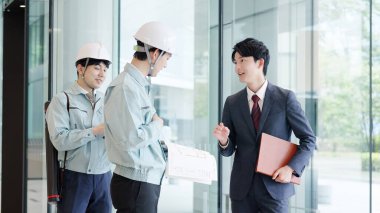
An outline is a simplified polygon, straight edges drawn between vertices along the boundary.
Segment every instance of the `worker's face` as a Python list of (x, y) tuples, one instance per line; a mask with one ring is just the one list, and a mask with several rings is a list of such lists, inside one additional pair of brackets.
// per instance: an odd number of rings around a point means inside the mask
[(91, 65), (87, 66), (86, 70), (84, 70), (84, 67), (78, 64), (79, 68), (78, 67), (79, 75), (79, 81), (83, 81), (81, 86), (87, 87), (86, 90), (88, 89), (92, 90), (93, 89), (97, 89), (102, 85), (106, 78), (106, 74), (107, 70), (108, 69), (104, 63), (101, 63), (97, 65)]
[(248, 57), (243, 57), (237, 52), (236, 52), (234, 57), (235, 71), (239, 78), (240, 82), (245, 83), (253, 83), (263, 75), (263, 69), (264, 61), (265, 60), (261, 59), (254, 61), (254, 59), (252, 56)]
[[(156, 77), (159, 72), (163, 69), (166, 68), (168, 60), (171, 58), (171, 54), (169, 53), (164, 53), (158, 60), (155, 65), (154, 70), (153, 70), (151, 75), (152, 77)], [(154, 61), (156, 61), (159, 55), (159, 51), (155, 52)]]

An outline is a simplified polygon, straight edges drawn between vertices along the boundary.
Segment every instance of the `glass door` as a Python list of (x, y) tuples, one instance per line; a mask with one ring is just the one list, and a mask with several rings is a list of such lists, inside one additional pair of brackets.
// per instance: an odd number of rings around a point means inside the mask
[[(161, 21), (175, 29), (177, 36), (176, 51), (170, 60), (166, 69), (160, 72), (158, 76), (152, 79), (154, 104), (160, 117), (164, 118), (166, 124), (171, 130), (171, 142), (211, 152), (217, 158), (217, 143), (211, 135), (211, 131), (217, 122), (217, 99), (218, 93), (217, 88), (217, 78), (210, 78), (218, 74), (215, 64), (217, 61), (211, 62), (211, 57), (217, 56), (217, 34), (211, 32), (213, 27), (217, 29), (216, 23), (211, 21), (211, 5), (218, 1), (191, 0), (187, 1), (174, 1), (125, 0), (121, 2), (120, 33), (121, 63), (120, 71), (126, 63), (131, 61), (134, 52), (133, 47), (136, 43), (133, 35), (142, 24), (149, 21)], [(211, 185), (200, 184), (178, 179), (164, 179), (157, 211), (164, 213), (217, 212), (217, 183), (215, 182)], [(213, 15), (217, 14), (216, 6)]]
[(28, 117), (27, 130), (27, 177), (27, 211), (32, 213), (47, 212), (46, 183), (45, 156), (44, 131), (44, 103), (48, 98), (48, 77), (49, 37), (48, 33), (49, 25), (49, 1), (44, 1), (30, 0), (28, 6), (29, 13), (28, 20), (28, 50), (28, 104), (26, 109)]

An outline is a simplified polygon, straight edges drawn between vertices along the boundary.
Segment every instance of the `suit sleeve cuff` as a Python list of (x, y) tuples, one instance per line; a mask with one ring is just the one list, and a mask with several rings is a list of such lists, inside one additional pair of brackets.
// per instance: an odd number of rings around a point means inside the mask
[(297, 165), (295, 165), (290, 162), (288, 165), (292, 170), (293, 168), (293, 175), (298, 176), (296, 177), (300, 177), (302, 173), (302, 171), (297, 167), (295, 166)]
[(223, 149), (226, 149), (228, 147), (229, 143), (229, 139), (227, 139), (227, 141), (226, 145), (222, 145), (220, 142), (219, 140), (218, 142), (219, 146)]

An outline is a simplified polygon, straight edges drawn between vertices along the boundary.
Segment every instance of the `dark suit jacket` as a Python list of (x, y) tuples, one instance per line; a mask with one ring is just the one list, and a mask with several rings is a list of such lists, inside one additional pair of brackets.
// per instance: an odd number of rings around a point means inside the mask
[[(230, 198), (238, 200), (243, 199), (249, 191), (257, 162), (260, 139), (262, 132), (290, 141), (292, 131), (299, 140), (300, 144), (295, 155), (291, 160), (288, 165), (295, 170), (297, 176), (301, 175), (309, 160), (315, 147), (315, 136), (303, 111), (293, 92), (274, 85), (268, 82), (267, 90), (266, 91), (260, 121), (259, 131), (255, 132), (252, 120), (250, 114), (246, 88), (227, 98), (224, 105), (222, 121), (230, 130), (229, 141), (228, 145), (225, 149), (219, 148), (220, 153), (224, 156), (230, 156), (235, 153), (234, 161), (231, 175), (230, 190)], [(294, 185), (291, 183), (278, 183), (271, 179), (271, 177), (255, 173), (261, 177), (267, 190), (274, 199), (281, 200), (294, 195)]]

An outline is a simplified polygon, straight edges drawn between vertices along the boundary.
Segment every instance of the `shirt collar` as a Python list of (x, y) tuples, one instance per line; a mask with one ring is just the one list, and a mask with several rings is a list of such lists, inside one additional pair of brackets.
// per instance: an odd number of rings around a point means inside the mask
[[(76, 80), (76, 85), (75, 83), (76, 88), (78, 91), (78, 93), (81, 93), (86, 95), (88, 92), (89, 91), (87, 91), (79, 85), (77, 81)], [(96, 95), (96, 91), (98, 90), (94, 89), (93, 92), (94, 90), (93, 95), (95, 96)]]
[(262, 101), (263, 101), (265, 97), (265, 93), (268, 85), (268, 81), (266, 79), (265, 81), (258, 91), (256, 93), (252, 91), (247, 87), (246, 86), (247, 91), (247, 95), (248, 101), (251, 101), (251, 99), (253, 95), (257, 95), (260, 99)]
[(127, 63), (125, 69), (126, 71), (127, 69), (129, 73), (142, 87), (150, 86), (150, 84), (148, 80), (133, 64)]

